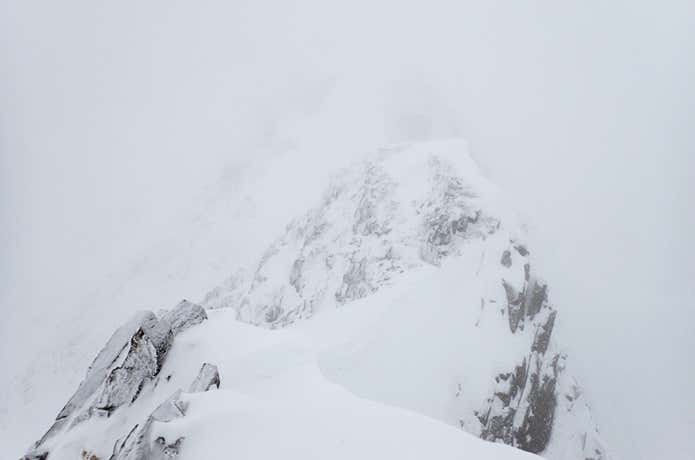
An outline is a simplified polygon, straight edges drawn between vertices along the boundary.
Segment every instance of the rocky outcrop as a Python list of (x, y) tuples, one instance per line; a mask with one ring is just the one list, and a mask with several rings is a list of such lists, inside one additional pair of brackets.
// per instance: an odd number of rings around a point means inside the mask
[(207, 391), (214, 386), (219, 389), (220, 383), (220, 378), (218, 370), (216, 366), (208, 363), (204, 363), (201, 368), (196, 378), (189, 388), (188, 392), (191, 393), (203, 392)]
[(152, 440), (152, 427), (155, 422), (166, 423), (186, 415), (187, 405), (181, 398), (181, 391), (178, 390), (156, 408), (143, 424), (136, 424), (122, 440), (116, 441), (110, 460), (139, 460), (172, 459), (177, 456), (183, 438), (179, 437), (174, 442), (168, 443), (164, 437), (160, 436)]
[[(168, 423), (176, 419), (184, 417), (189, 405), (184, 401), (181, 389), (177, 391), (159, 405), (143, 423), (135, 425), (125, 437), (116, 441), (110, 460), (172, 460), (178, 457), (184, 438), (179, 436), (171, 441), (160, 435), (155, 437), (153, 427), (154, 423)], [(215, 385), (219, 389), (220, 379), (216, 365), (204, 363), (198, 375), (189, 388), (189, 393), (207, 391)]]
[(162, 317), (162, 319), (170, 324), (172, 332), (175, 335), (207, 319), (207, 315), (204, 309), (199, 305), (184, 299), (171, 310), (165, 313)]
[(90, 366), (84, 379), (73, 396), (59, 413), (51, 427), (24, 458), (47, 458), (53, 438), (93, 417), (108, 417), (119, 408), (133, 403), (139, 396), (156, 378), (160, 372), (176, 335), (187, 328), (202, 321), (207, 317), (203, 308), (188, 301), (183, 301), (170, 311), (165, 311), (159, 318), (153, 313), (149, 311), (140, 312), (125, 324), (116, 330)]
[[(104, 383), (101, 393), (92, 408), (107, 416), (122, 405), (131, 403), (135, 400), (145, 384), (157, 375), (169, 349), (173, 335), (170, 328), (159, 343), (150, 339), (140, 328), (131, 339), (130, 347), (125, 360), (122, 365), (115, 368), (110, 372)], [(168, 324), (162, 323), (164, 327), (168, 328)]]
[[(577, 398), (578, 386), (564, 373), (566, 356), (554, 348), (552, 340), (557, 312), (548, 302), (548, 285), (533, 274), (527, 259), (529, 252), (524, 246), (511, 244), (523, 262), (524, 274), (520, 287), (503, 279), (502, 283), (506, 297), (509, 329), (512, 334), (522, 334), (530, 329), (528, 352), (512, 370), (498, 374), (494, 379), (494, 390), (483, 406), (476, 414), (480, 422), (480, 436), (489, 441), (505, 443), (533, 453), (545, 453), (551, 441), (558, 406), (567, 401), (573, 401)], [(585, 440), (577, 449), (584, 458), (605, 458), (605, 453), (595, 433), (583, 433), (584, 440), (590, 439), (591, 448), (587, 449)], [(590, 418), (588, 406), (569, 407), (560, 415), (565, 416), (575, 410), (577, 418)], [(503, 251), (500, 263), (508, 269), (512, 267), (513, 253), (508, 249)], [(595, 426), (591, 420), (583, 422), (595, 431)]]

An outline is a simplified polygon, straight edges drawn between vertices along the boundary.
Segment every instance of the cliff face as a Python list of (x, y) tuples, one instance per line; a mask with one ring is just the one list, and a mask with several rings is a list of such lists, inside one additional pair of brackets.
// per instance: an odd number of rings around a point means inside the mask
[[(220, 388), (264, 401), (251, 411), (284, 408), (285, 398), (293, 401), (305, 393), (312, 401), (301, 412), (322, 402), (333, 408), (335, 385), (361, 397), (349, 404), (359, 412), (371, 400), (423, 414), (482, 438), (557, 460), (607, 459), (587, 401), (571, 373), (571, 361), (557, 344), (554, 324), (562, 318), (550, 301), (550, 288), (537, 274), (524, 233), (497, 188), (482, 176), (461, 142), (451, 141), (394, 147), (382, 150), (338, 173), (315, 207), (286, 226), (255, 266), (238, 268), (225, 282), (209, 291), (200, 304), (208, 310), (186, 301), (161, 314), (142, 313), (116, 331), (95, 359), (82, 382), (46, 434), (32, 448), (25, 458), (60, 458), (82, 452), (83, 458), (141, 459), (156, 458), (197, 458), (214, 445), (226, 446), (230, 431), (238, 433), (236, 406), (247, 401), (212, 395), (203, 400), (190, 395)], [(429, 429), (424, 424), (407, 436), (413, 439), (398, 445), (408, 452)], [(399, 424), (371, 427), (364, 436), (376, 436), (384, 443), (384, 430), (399, 428)], [(349, 417), (350, 412), (336, 412), (328, 423), (339, 427), (338, 418)], [(254, 449), (238, 454), (243, 458), (264, 458)], [(517, 458), (503, 449), (488, 458)], [(219, 436), (208, 437), (195, 423), (202, 423)], [(360, 422), (343, 428), (360, 432), (368, 427)], [(178, 336), (190, 327), (194, 338), (181, 341)], [(328, 445), (321, 453), (329, 458), (337, 447)], [(355, 441), (355, 456), (369, 445)], [(386, 457), (399, 454), (386, 442)], [(469, 438), (459, 431), (453, 446)], [(189, 404), (198, 415), (188, 420)], [(200, 415), (208, 403), (212, 416)], [(314, 414), (317, 422), (327, 415), (326, 411)], [(297, 414), (295, 408), (279, 415)], [(465, 449), (479, 449), (474, 442)]]

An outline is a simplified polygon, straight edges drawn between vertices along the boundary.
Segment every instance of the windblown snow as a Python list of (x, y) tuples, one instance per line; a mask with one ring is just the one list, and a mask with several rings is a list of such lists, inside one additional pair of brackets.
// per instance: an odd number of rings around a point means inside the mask
[(141, 313), (117, 330), (94, 361), (81, 384), (45, 434), (27, 453), (27, 458), (131, 459), (232, 457), (237, 458), (531, 458), (527, 451), (555, 460), (607, 459), (588, 403), (552, 330), (560, 315), (549, 299), (549, 288), (535, 270), (523, 230), (496, 187), (481, 175), (461, 140), (390, 146), (339, 172), (312, 208), (290, 222), (252, 265), (228, 267), (229, 277), (218, 286), (215, 279), (197, 304), (186, 300), (168, 311)]

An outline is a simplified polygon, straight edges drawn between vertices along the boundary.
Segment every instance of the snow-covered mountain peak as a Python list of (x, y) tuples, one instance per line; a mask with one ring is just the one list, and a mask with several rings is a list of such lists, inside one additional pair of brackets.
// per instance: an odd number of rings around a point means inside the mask
[[(103, 459), (198, 458), (226, 448), (230, 431), (235, 434), (228, 453), (236, 458), (265, 458), (278, 452), (273, 440), (284, 443), (299, 458), (406, 457), (461, 458), (456, 449), (475, 458), (524, 458), (521, 452), (487, 444), (462, 432), (558, 460), (607, 459), (586, 398), (571, 373), (571, 363), (553, 336), (558, 313), (549, 300), (549, 287), (537, 274), (521, 228), (498, 188), (485, 179), (467, 152), (465, 141), (448, 140), (387, 147), (338, 172), (312, 208), (290, 222), (251, 266), (229, 267), (230, 277), (207, 293), (199, 306), (185, 300), (170, 311), (141, 313), (116, 331), (87, 372), (84, 380), (48, 431), (26, 456), (30, 459), (85, 457)], [(318, 432), (317, 439), (297, 438), (304, 432)], [(391, 445), (397, 432), (402, 444)]]
[(465, 141), (439, 141), (383, 149), (336, 175), (318, 205), (288, 225), (283, 235), (270, 245), (256, 267), (246, 272), (241, 270), (207, 295), (203, 303), (208, 308), (231, 307), (237, 309), (241, 320), (273, 327), (289, 324), (299, 318), (308, 318), (316, 311), (367, 296), (381, 288), (395, 283), (401, 273), (428, 264), (439, 265), (443, 258), (461, 253), (467, 242), (503, 231), (509, 238), (516, 239), (520, 233), (512, 218), (501, 218), (508, 215), (497, 188), (484, 178), (468, 154)]
[[(498, 188), (482, 175), (463, 141), (445, 140), (385, 148), (337, 174), (317, 205), (287, 226), (283, 234), (268, 247), (256, 266), (238, 268), (229, 279), (206, 295), (202, 304), (207, 308), (232, 308), (240, 321), (271, 328), (287, 327), (323, 312), (346, 308), (381, 311), (375, 337), (364, 337), (363, 325), (353, 328), (361, 339), (349, 338), (346, 342), (366, 341), (372, 344), (368, 354), (349, 364), (365, 371), (331, 375), (366, 397), (407, 407), (457, 425), (488, 440), (507, 443), (555, 458), (606, 458), (591, 413), (573, 377), (566, 370), (566, 356), (557, 347), (552, 333), (558, 313), (549, 301), (547, 284), (535, 273), (522, 228)], [(393, 381), (404, 370), (382, 365), (399, 354), (423, 354), (423, 342), (439, 343), (424, 350), (428, 357), (415, 372), (425, 372), (429, 362), (438, 362), (446, 355), (444, 369), (431, 369), (433, 378), (422, 385), (417, 398), (393, 396), (399, 391), (382, 392), (376, 382), (390, 381), (394, 385), (417, 390), (403, 380)], [(413, 332), (403, 340), (417, 339), (418, 345), (399, 345), (400, 352), (386, 344), (383, 334), (397, 335), (406, 330)], [(386, 347), (380, 360), (369, 364), (380, 345)], [(437, 317), (429, 330), (418, 331), (420, 325), (432, 322), (431, 314)], [(452, 340), (434, 342), (433, 335), (447, 334)], [(470, 357), (481, 349), (490, 351), (486, 356)], [(404, 371), (414, 383), (423, 379)]]

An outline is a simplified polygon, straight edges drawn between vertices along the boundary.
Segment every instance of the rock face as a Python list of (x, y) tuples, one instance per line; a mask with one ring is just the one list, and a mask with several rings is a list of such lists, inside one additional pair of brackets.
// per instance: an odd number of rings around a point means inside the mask
[[(73, 396), (59, 413), (51, 427), (24, 458), (29, 459), (47, 458), (54, 440), (78, 425), (94, 417), (107, 418), (120, 407), (131, 405), (146, 388), (155, 384), (176, 335), (191, 326), (199, 323), (207, 317), (202, 307), (184, 300), (170, 311), (166, 312), (159, 318), (152, 312), (146, 311), (139, 313), (124, 325), (116, 330), (90, 366), (84, 379)], [(126, 458), (145, 458), (143, 457), (122, 457)], [(128, 451), (136, 452), (134, 447)]]
[(493, 324), (475, 324), (514, 348), (515, 364), (494, 374), (471, 376), (490, 386), (487, 398), (466, 404), (458, 418), (461, 427), (485, 439), (509, 444), (527, 451), (565, 459), (605, 458), (588, 405), (581, 397), (568, 405), (576, 384), (565, 370), (566, 356), (555, 347), (553, 331), (558, 312), (550, 305), (547, 286), (531, 268), (530, 253), (523, 241), (524, 235), (497, 199), (497, 189), (482, 178), (474, 163), (456, 145), (432, 143), (413, 147), (386, 148), (355, 167), (340, 172), (317, 206), (288, 225), (285, 233), (269, 246), (256, 267), (237, 270), (231, 278), (209, 292), (202, 304), (209, 308), (233, 308), (239, 320), (270, 328), (283, 328), (325, 309), (338, 308), (398, 283), (405, 274), (426, 266), (438, 266), (465, 253), (474, 242), (485, 246), (478, 270), (488, 276), (478, 304), (467, 307), (480, 309), (482, 318), (491, 308), (498, 313), (486, 323), (506, 323), (506, 333)]

